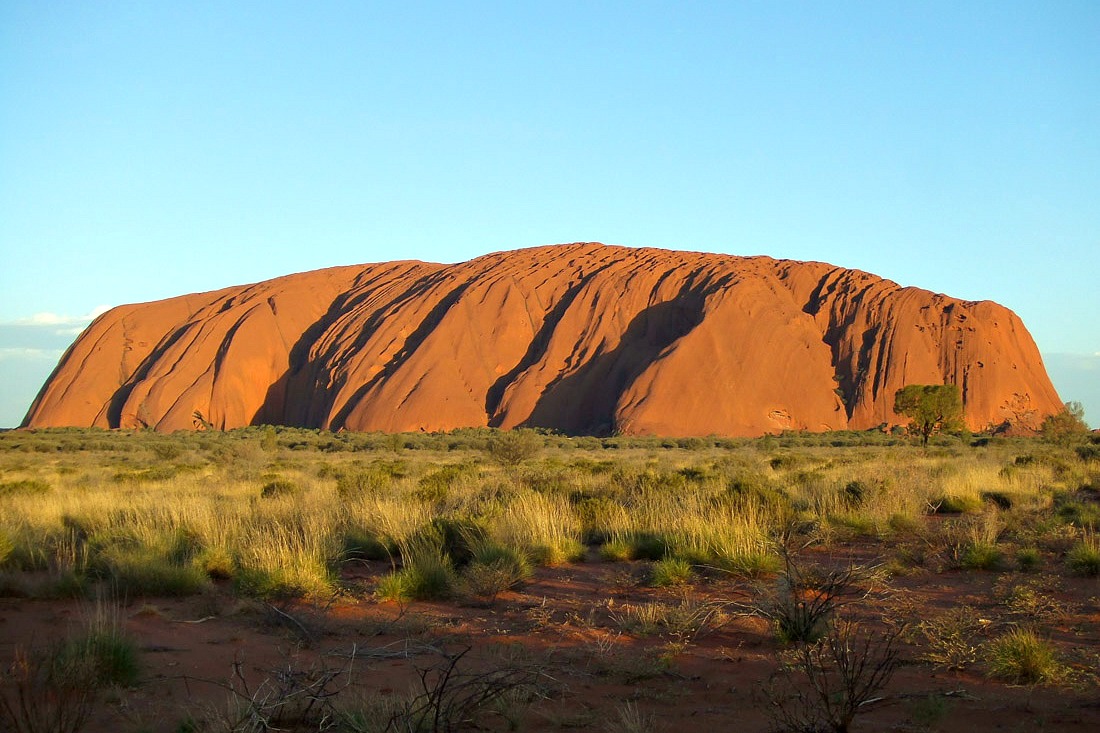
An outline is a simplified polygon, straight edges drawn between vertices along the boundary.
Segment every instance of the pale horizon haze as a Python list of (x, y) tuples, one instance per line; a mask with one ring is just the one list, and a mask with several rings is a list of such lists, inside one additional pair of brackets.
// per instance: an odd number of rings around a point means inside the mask
[(1100, 424), (1100, 3), (1092, 2), (328, 2), (7, 2), (0, 3), (0, 428), (16, 426), (69, 343), (106, 307), (222, 288), (324, 267), (404, 259), (455, 263), (494, 251), (578, 241), (822, 261), (968, 300), (995, 300), (1021, 315), (1063, 400), (1082, 401), (1092, 426)]

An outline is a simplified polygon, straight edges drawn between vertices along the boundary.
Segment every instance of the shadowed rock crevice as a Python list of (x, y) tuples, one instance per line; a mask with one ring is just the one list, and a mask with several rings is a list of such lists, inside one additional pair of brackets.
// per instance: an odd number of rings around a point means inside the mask
[(546, 315), (540, 328), (535, 334), (527, 351), (521, 360), (510, 370), (495, 381), (486, 394), (485, 409), (490, 427), (499, 427), (505, 416), (498, 412), (506, 390), (517, 376), (538, 363), (544, 358), (552, 336), (565, 313), (570, 308), (577, 296), (592, 280), (596, 275), (606, 269), (607, 264), (583, 276), (580, 281), (568, 288), (556, 304)]
[[(395, 372), (413, 355), (469, 287), (470, 282), (462, 282), (445, 294), (416, 328), (405, 340), (401, 347), (383, 366), (381, 370), (356, 390), (353, 394), (333, 416), (328, 424), (332, 430), (343, 428), (349, 415), (358, 405), (365, 395), (373, 388)], [(425, 284), (419, 292), (424, 293), (436, 283)], [(364, 337), (370, 334), (364, 333)]]
[(640, 312), (629, 324), (615, 348), (592, 359), (573, 372), (550, 384), (542, 394), (530, 416), (522, 424), (529, 427), (555, 428), (571, 434), (612, 435), (618, 431), (615, 411), (621, 397), (631, 384), (657, 360), (665, 350), (696, 327), (702, 320), (703, 297), (697, 294), (687, 294), (676, 300), (657, 304)]
[(197, 324), (189, 323), (174, 331), (153, 350), (142, 362), (127, 381), (113, 394), (110, 400), (107, 412), (108, 425), (112, 428), (120, 428), (122, 411), (134, 390), (140, 383), (144, 381), (152, 369), (157, 366), (161, 358), (184, 336)]

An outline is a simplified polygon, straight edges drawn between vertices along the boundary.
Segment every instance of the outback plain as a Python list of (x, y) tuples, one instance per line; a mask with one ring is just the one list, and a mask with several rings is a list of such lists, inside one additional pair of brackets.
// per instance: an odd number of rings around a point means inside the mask
[(261, 427), (176, 433), (61, 428), (0, 433), (0, 720), (7, 731), (385, 731), (512, 730), (671, 731), (704, 729), (820, 731), (1096, 730), (1100, 723), (1100, 447), (1087, 433), (1055, 439), (935, 434), (927, 447), (905, 435), (879, 432), (787, 433), (755, 439), (570, 438), (544, 432), (477, 430), (392, 435)]

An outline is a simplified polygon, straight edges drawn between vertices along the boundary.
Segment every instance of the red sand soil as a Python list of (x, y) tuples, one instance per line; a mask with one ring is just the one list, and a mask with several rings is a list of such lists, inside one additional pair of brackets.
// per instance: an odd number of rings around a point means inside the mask
[[(624, 704), (631, 701), (663, 731), (727, 730), (766, 731), (772, 725), (765, 711), (764, 685), (775, 670), (777, 646), (769, 624), (756, 617), (732, 617), (723, 626), (677, 646), (669, 636), (638, 637), (625, 632), (613, 617), (625, 605), (657, 600), (677, 604), (686, 593), (700, 600), (748, 600), (750, 585), (722, 576), (699, 581), (690, 589), (654, 589), (639, 585), (640, 563), (605, 563), (593, 558), (587, 563), (538, 570), (534, 579), (519, 591), (506, 593), (492, 604), (414, 603), (405, 608), (372, 599), (369, 589), (385, 566), (364, 564), (349, 568), (344, 581), (359, 590), (325, 608), (300, 603), (268, 604), (234, 598), (227, 590), (189, 599), (130, 599), (123, 604), (124, 628), (140, 647), (141, 681), (132, 688), (109, 693), (89, 732), (176, 731), (181, 721), (225, 706), (236, 668), (253, 691), (281, 670), (352, 670), (333, 683), (347, 703), (362, 695), (404, 695), (417, 680), (417, 670), (440, 662), (438, 651), (472, 650), (463, 661), (472, 670), (536, 664), (542, 669), (541, 695), (519, 713), (519, 731), (606, 730)], [(1100, 692), (1095, 675), (1100, 654), (1100, 586), (1095, 579), (1063, 578), (1055, 600), (1073, 612), (1042, 630), (1076, 666), (1074, 685), (1024, 687), (985, 678), (979, 664), (964, 672), (943, 672), (920, 660), (921, 648), (903, 643), (902, 665), (885, 691), (855, 719), (856, 731), (1100, 731)], [(875, 602), (852, 605), (848, 612), (868, 628), (882, 628), (881, 616), (914, 623), (944, 609), (965, 603), (990, 620), (989, 636), (1009, 626), (997, 598), (997, 585), (1029, 579), (1024, 573), (921, 573), (891, 580), (891, 591)], [(88, 602), (2, 599), (0, 603), (0, 659), (10, 659), (15, 647), (42, 645), (79, 628)], [(490, 730), (509, 730), (506, 718), (488, 714), (480, 722)], [(849, 562), (850, 554), (821, 558), (822, 562)]]
[(1025, 431), (1063, 408), (1028, 332), (1016, 314), (996, 303), (963, 301), (828, 264), (578, 243), (492, 254), (454, 265), (397, 262), (317, 270), (240, 287), (115, 308), (97, 319), (66, 354), (27, 415), (27, 426), (153, 427), (165, 431), (195, 428), (201, 417), (218, 429), (263, 424), (390, 432), (447, 430), (464, 427), (547, 427), (570, 433), (687, 436), (752, 436), (783, 430), (867, 429), (900, 422), (892, 410), (895, 390), (912, 383), (960, 385), (972, 430), (1008, 423)]

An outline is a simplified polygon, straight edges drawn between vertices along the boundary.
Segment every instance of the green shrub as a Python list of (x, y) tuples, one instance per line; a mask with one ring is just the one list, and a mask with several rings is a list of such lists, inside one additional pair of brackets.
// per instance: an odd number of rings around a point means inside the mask
[(788, 506), (790, 502), (790, 498), (765, 475), (749, 471), (745, 471), (731, 478), (727, 486), (727, 493), (731, 498), (760, 506), (772, 508)]
[(180, 565), (142, 548), (114, 551), (106, 561), (107, 576), (117, 591), (131, 597), (140, 596), (186, 596), (200, 593), (208, 586), (209, 578), (202, 568), (192, 564)]
[(652, 586), (657, 587), (684, 585), (690, 582), (693, 574), (692, 564), (683, 559), (670, 557), (655, 562), (650, 570), (649, 577), (649, 582)]
[(1042, 559), (1040, 549), (1033, 547), (1025, 547), (1019, 549), (1016, 554), (1016, 561), (1021, 571), (1032, 571), (1038, 568), (1041, 564)]
[(515, 466), (538, 455), (543, 447), (543, 439), (534, 431), (523, 429), (516, 429), (508, 431), (503, 431), (495, 435), (489, 444), (488, 452), (493, 459), (506, 466)]
[[(475, 547), (487, 542), (487, 531), (482, 521), (465, 517), (436, 517), (425, 531), (429, 534), (425, 541), (432, 544), (438, 544), (440, 552), (449, 558), (456, 567), (463, 567), (473, 559)], [(414, 544), (420, 540), (414, 539)]]
[(134, 643), (122, 630), (119, 608), (99, 600), (84, 631), (80, 634), (64, 641), (59, 648), (53, 662), (62, 668), (86, 669), (91, 671), (94, 683), (103, 686), (115, 685), (122, 686), (132, 686), (137, 682), (139, 675), (138, 652)]
[(502, 592), (518, 586), (530, 578), (533, 572), (530, 562), (521, 552), (495, 544), (487, 543), (476, 549), (473, 559), (462, 571), (462, 580), (464, 588), (473, 595), (493, 599)]
[(1038, 637), (1033, 631), (1022, 629), (1015, 629), (989, 642), (986, 651), (989, 669), (992, 676), (1017, 684), (1035, 684), (1056, 682), (1063, 677), (1065, 668), (1058, 660), (1052, 645)]
[(375, 586), (374, 595), (381, 600), (403, 603), (413, 600), (413, 594), (411, 584), (411, 575), (399, 571), (394, 571), (380, 577)]
[(740, 551), (715, 558), (714, 562), (717, 567), (738, 576), (748, 578), (755, 578), (776, 573), (782, 569), (782, 561), (778, 556), (770, 552), (761, 550), (759, 551)]
[(607, 541), (601, 546), (599, 551), (602, 559), (612, 562), (620, 562), (630, 560), (632, 551), (632, 545), (628, 540), (620, 539), (613, 539)]
[(449, 597), (454, 590), (456, 578), (454, 569), (444, 557), (421, 556), (412, 563), (406, 565), (399, 570), (382, 577), (376, 587), (376, 595), (385, 600), (404, 602), (411, 600), (441, 600)]
[(158, 481), (165, 481), (177, 476), (177, 470), (174, 466), (164, 465), (138, 470), (119, 471), (114, 474), (113, 480), (118, 483), (124, 483), (139, 484)]
[(924, 527), (918, 518), (908, 514), (900, 513), (892, 513), (887, 520), (887, 525), (893, 532), (901, 534), (916, 534)]
[(997, 570), (1002, 566), (1003, 553), (995, 544), (984, 542), (972, 542), (965, 547), (960, 558), (960, 567), (973, 570)]
[(535, 564), (552, 566), (570, 562), (577, 562), (583, 560), (586, 554), (586, 547), (577, 540), (567, 537), (559, 539), (552, 544), (536, 544), (529, 548), (530, 557)]
[(394, 474), (383, 467), (373, 466), (369, 469), (337, 474), (336, 492), (339, 497), (346, 500), (365, 495), (373, 495), (384, 489), (394, 481)]
[(1082, 461), (1096, 461), (1100, 460), (1100, 445), (1093, 444), (1089, 445), (1083, 445), (1075, 447), (1075, 452)]
[(264, 484), (261, 490), (261, 497), (266, 498), (273, 498), (283, 496), (291, 496), (298, 493), (301, 490), (297, 483), (286, 479), (277, 478), (268, 481)]
[(980, 512), (982, 508), (982, 501), (980, 497), (975, 495), (953, 495), (949, 494), (936, 497), (930, 502), (935, 508), (936, 514), (967, 514)]
[(636, 560), (645, 560), (658, 561), (662, 559), (668, 554), (670, 544), (667, 538), (661, 534), (644, 532), (635, 534), (629, 539), (631, 545), (630, 558)]
[(345, 530), (343, 546), (343, 558), (348, 559), (377, 561), (393, 559), (397, 552), (396, 548), (382, 541), (372, 533), (356, 528)]
[(570, 496), (570, 501), (573, 506), (573, 510), (581, 522), (583, 536), (585, 541), (591, 543), (603, 543), (609, 540), (609, 533), (607, 529), (620, 511), (620, 505), (608, 496), (599, 495), (595, 496), (587, 495), (582, 492), (573, 492)]
[(1095, 535), (1090, 534), (1072, 546), (1066, 556), (1067, 565), (1074, 574), (1093, 577), (1100, 575), (1100, 539)]
[(855, 480), (847, 483), (841, 491), (841, 499), (849, 509), (858, 509), (863, 507), (870, 499), (886, 490), (887, 486), (886, 482), (880, 481), (867, 481)]
[(200, 551), (192, 560), (193, 565), (198, 568), (209, 578), (213, 580), (226, 580), (231, 578), (235, 575), (236, 563), (232, 554), (226, 547), (211, 547)]
[(280, 599), (305, 597), (322, 598), (332, 595), (336, 580), (329, 569), (311, 564), (281, 569), (275, 569), (253, 566), (238, 567), (233, 577), (234, 587), (237, 592), (255, 597)]
[(40, 495), (48, 493), (51, 489), (50, 485), (46, 481), (27, 479), (17, 481), (0, 483), (0, 497), (6, 496), (23, 495)]
[(13, 553), (15, 547), (14, 542), (6, 531), (2, 528), (0, 528), (0, 566), (3, 566), (8, 557)]
[(435, 600), (449, 597), (454, 590), (456, 579), (456, 573), (449, 556), (443, 549), (444, 533), (438, 526), (429, 526), (403, 543), (400, 548), (402, 568), (381, 578), (375, 592), (380, 598), (402, 602), (410, 600)]
[(1001, 491), (983, 491), (980, 495), (981, 500), (991, 504), (1002, 510), (1010, 510), (1013, 505), (1013, 498), (1008, 494)]
[(1100, 529), (1100, 504), (1075, 498), (1059, 498), (1056, 502), (1056, 512), (1059, 518), (1066, 522), (1085, 529), (1093, 530)]
[(464, 477), (469, 472), (465, 467), (457, 465), (448, 465), (426, 474), (418, 480), (417, 489), (414, 493), (415, 498), (428, 502), (439, 502), (444, 501), (453, 485)]

